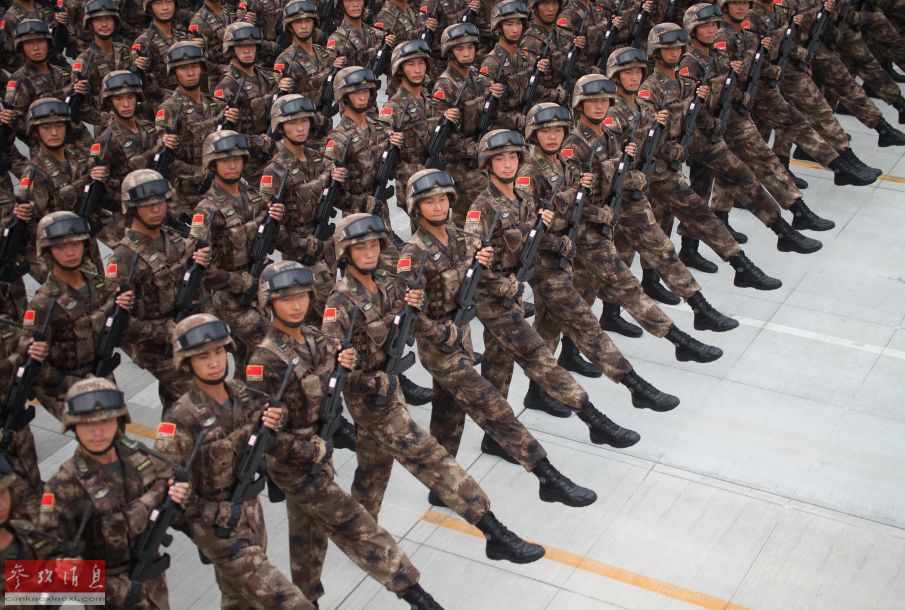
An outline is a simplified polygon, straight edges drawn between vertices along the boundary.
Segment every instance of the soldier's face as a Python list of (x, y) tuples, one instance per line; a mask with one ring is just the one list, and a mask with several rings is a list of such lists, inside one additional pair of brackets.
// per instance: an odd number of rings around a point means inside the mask
[(643, 70), (639, 67), (635, 67), (619, 72), (617, 77), (623, 88), (628, 92), (632, 93), (637, 92), (643, 79)]
[(50, 248), (51, 255), (55, 262), (61, 267), (67, 270), (72, 270), (78, 268), (82, 261), (85, 250), (85, 241), (76, 241), (55, 245)]
[(610, 99), (591, 99), (582, 102), (582, 113), (593, 121), (598, 122), (602, 121), (605, 118), (610, 106)]
[(419, 85), (423, 83), (426, 72), (426, 61), (422, 58), (414, 58), (403, 63), (402, 67), (406, 80), (415, 85)]
[(370, 90), (358, 90), (360, 91), (355, 91), (348, 94), (348, 99), (353, 110), (357, 112), (365, 112), (369, 104), (371, 95)]
[(364, 271), (372, 271), (377, 268), (380, 252), (380, 242), (377, 238), (360, 243), (354, 244), (349, 249), (349, 254), (352, 264), (358, 269)]
[(545, 0), (535, 5), (534, 9), (538, 18), (544, 23), (547, 24), (553, 23), (559, 11), (560, 5), (558, 0)]
[(203, 381), (221, 381), (226, 378), (228, 363), (226, 347), (221, 346), (211, 350), (191, 357), (190, 364), (194, 375)]
[(470, 42), (453, 46), (451, 51), (456, 61), (461, 65), (466, 67), (470, 66), (474, 63), (475, 55), (475, 44)]
[(56, 122), (38, 125), (37, 132), (40, 140), (47, 148), (52, 150), (57, 149), (63, 146), (65, 140), (66, 130), (66, 125), (62, 122)]
[(671, 67), (676, 67), (680, 61), (683, 51), (683, 47), (673, 47), (669, 48), (664, 48), (659, 50), (660, 58), (665, 65)]
[(12, 498), (9, 489), (0, 490), (0, 524), (4, 524), (8, 521), (12, 502)]
[(274, 298), (271, 302), (275, 314), (278, 319), (292, 326), (302, 323), (307, 315), (310, 302), (310, 298), (308, 293), (299, 293), (284, 297)]
[(742, 21), (746, 15), (749, 9), (749, 3), (746, 1), (742, 2), (728, 2), (728, 16), (737, 23)]
[(116, 25), (115, 19), (112, 16), (106, 15), (97, 17), (91, 19), (91, 27), (95, 35), (105, 39), (112, 36)]
[(695, 27), (695, 38), (702, 44), (709, 47), (713, 42), (717, 32), (718, 32), (719, 26), (716, 22), (711, 22)]
[(155, 204), (139, 207), (134, 211), (144, 225), (152, 229), (159, 228), (163, 224), (168, 206), (166, 202), (160, 202)]
[(519, 157), (518, 153), (512, 151), (508, 151), (496, 155), (491, 158), (491, 171), (496, 177), (506, 182), (514, 180), (516, 174), (519, 166)]
[(535, 134), (539, 145), (544, 152), (550, 153), (559, 151), (565, 136), (565, 131), (563, 127), (546, 127), (539, 130)]
[(307, 141), (310, 130), (310, 119), (306, 118), (300, 118), (289, 121), (283, 125), (284, 134), (289, 141), (295, 144), (301, 144)]
[(44, 39), (39, 39), (37, 40), (31, 40), (23, 42), (21, 48), (27, 60), (36, 63), (42, 62), (46, 60), (48, 52), (48, 42)]
[(176, 5), (174, 0), (154, 0), (151, 5), (151, 11), (155, 19), (165, 23), (170, 21), (174, 17)]
[(423, 199), (418, 202), (423, 220), (432, 225), (441, 224), (445, 224), (448, 219), (450, 206), (449, 201), (449, 196), (445, 193), (430, 196)]
[(363, 12), (364, 4), (364, 0), (343, 0), (342, 4), (345, 14), (354, 19), (360, 18)]
[(137, 101), (136, 95), (132, 93), (116, 94), (111, 99), (111, 103), (117, 115), (125, 119), (130, 119), (134, 117)]
[(233, 49), (234, 54), (238, 62), (244, 66), (249, 66), (253, 64), (256, 58), (257, 46), (253, 44), (236, 45)]
[(200, 64), (186, 64), (188, 65), (176, 66), (175, 71), (179, 85), (187, 89), (197, 88), (199, 84), (202, 73), (202, 69)]
[(516, 44), (521, 39), (524, 29), (524, 22), (520, 19), (507, 19), (502, 22), (501, 26), (503, 37), (511, 44)]
[(313, 34), (315, 23), (313, 19), (307, 18), (296, 21), (291, 24), (292, 30), (295, 36), (304, 41), (309, 39)]
[(236, 156), (215, 160), (215, 171), (220, 178), (227, 182), (238, 181), (244, 168), (244, 157), (240, 156)]
[(116, 436), (118, 429), (118, 420), (114, 418), (94, 422), (79, 423), (74, 426), (76, 436), (81, 444), (90, 452), (99, 453), (104, 451), (110, 447)]

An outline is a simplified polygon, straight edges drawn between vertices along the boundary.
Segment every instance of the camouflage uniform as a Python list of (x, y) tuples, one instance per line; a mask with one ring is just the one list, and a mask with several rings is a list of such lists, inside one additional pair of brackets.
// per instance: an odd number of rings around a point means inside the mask
[(303, 95), (317, 103), (319, 102), (324, 82), (332, 70), (336, 55), (333, 51), (319, 45), (313, 45), (314, 53), (310, 55), (296, 44), (292, 44), (280, 54), (275, 61), (274, 70), (280, 72), (283, 66), (288, 66), (288, 77), (292, 78), (295, 84), (293, 92)]
[(892, 17), (884, 14), (884, 10), (879, 7), (880, 2), (861, 4), (865, 9), (858, 11), (858, 18), (860, 22), (857, 26), (875, 58), (879, 61), (888, 61), (895, 62), (900, 66), (905, 65), (905, 38), (902, 33), (895, 28)]
[(167, 95), (167, 90), (172, 88), (167, 71), (166, 60), (168, 51), (172, 45), (178, 42), (191, 40), (193, 36), (186, 31), (178, 29), (174, 25), (171, 38), (167, 38), (152, 22), (146, 30), (136, 37), (131, 47), (131, 57), (133, 61), (140, 56), (149, 59), (150, 66), (143, 74), (143, 79), (145, 86), (145, 93), (149, 103), (155, 108), (161, 104)]
[[(574, 81), (581, 75), (600, 72), (596, 66), (597, 54), (604, 36), (608, 30), (610, 25), (606, 10), (600, 3), (583, 0), (566, 0), (563, 4), (555, 25), (573, 37), (578, 35), (582, 21), (586, 14), (585, 29), (583, 33), (586, 39), (585, 48), (580, 50), (580, 58), (574, 77)], [(571, 39), (566, 49), (571, 48)]]
[(101, 100), (102, 83), (104, 76), (115, 70), (129, 70), (132, 66), (132, 58), (129, 46), (113, 41), (113, 53), (105, 56), (93, 41), (76, 59), (73, 65), (72, 82), (76, 83), (76, 65), (80, 64), (83, 68), (78, 71), (83, 79), (88, 81), (88, 90), (80, 108), (80, 117), (89, 123), (97, 127), (104, 125), (106, 121), (100, 108)]
[(148, 24), (150, 20), (148, 13), (145, 9), (145, 0), (119, 0), (119, 9), (121, 17), (118, 28), (123, 42), (127, 48), (131, 47), (136, 38), (141, 34)]
[(219, 3), (221, 10), (220, 14), (215, 12), (204, 2), (192, 16), (188, 28), (189, 33), (194, 37), (203, 38), (205, 42), (205, 53), (207, 61), (207, 72), (209, 91), (215, 91), (215, 84), (220, 81), (224, 74), (224, 68), (229, 62), (229, 58), (222, 45), (224, 34), (228, 25), (236, 20), (233, 8), (226, 4)]
[[(239, 95), (240, 115), (236, 131), (251, 135), (260, 135), (266, 132), (269, 125), (269, 113), (277, 83), (277, 74), (254, 66), (254, 76), (250, 77), (231, 63), (225, 67), (224, 77), (216, 86), (213, 96), (223, 102), (230, 102), (234, 99), (240, 83), (244, 83), (244, 92)], [(250, 162), (246, 164), (245, 174), (251, 179), (256, 179), (260, 176), (264, 166), (269, 159), (269, 155), (254, 152)]]
[[(14, 34), (17, 24), (26, 19), (36, 19), (44, 22), (50, 27), (54, 22), (54, 12), (51, 5), (45, 5), (38, 2), (33, 2), (34, 10), (26, 10), (18, 1), (13, 0), (5, 10), (2, 19), (3, 26), (0, 30), (3, 40), (4, 56), (2, 60), (3, 66), (8, 72), (12, 73), (26, 62), (22, 54), (17, 53)], [(48, 56), (53, 52), (49, 50)]]
[[(571, 46), (574, 35), (565, 29), (552, 24), (549, 26), (541, 25), (534, 15), (519, 43), (519, 50), (533, 67), (540, 58), (541, 50), (553, 31), (553, 43), (549, 46), (547, 57), (550, 61), (550, 67), (543, 75), (543, 83), (549, 88), (555, 88), (562, 84), (562, 71), (568, 51)], [(563, 101), (565, 97), (563, 90), (559, 89), (557, 93), (558, 99), (550, 101), (558, 102)]]
[(326, 44), (326, 49), (336, 54), (347, 58), (346, 66), (370, 66), (378, 49), (385, 36), (384, 32), (363, 22), (360, 30), (355, 29), (343, 21), (329, 37)]
[[(17, 176), (21, 177), (25, 176), (28, 161), (11, 141), (4, 150), (5, 144), (0, 146), (0, 226), (7, 227), (12, 220), (12, 213), (15, 201), (15, 196), (12, 181), (9, 175), (10, 171)], [(27, 299), (24, 280), (21, 278), (7, 282), (0, 282), (0, 313), (12, 319), (20, 319), (24, 313)], [(0, 328), (0, 333), (6, 333), (7, 329)]]
[[(14, 501), (11, 507), (10, 514), (11, 518), (32, 519), (37, 513), (40, 497), (44, 486), (39, 468), (34, 437), (30, 427), (26, 425), (23, 429), (13, 432), (10, 445), (4, 455), (12, 468), (10, 485)], [(3, 384), (12, 377), (20, 359), (14, 356), (9, 358), (4, 358), (0, 370), (3, 374)], [(2, 387), (4, 394), (8, 391), (7, 387)]]
[[(850, 11), (848, 21), (844, 24), (837, 24), (831, 34), (837, 42), (837, 52), (853, 77), (860, 77), (862, 81), (862, 88), (871, 92), (872, 96), (876, 97), (899, 110), (904, 109), (902, 95), (898, 85), (881, 65), (872, 52), (862, 34), (865, 30), (860, 24), (865, 11), (856, 10)], [(890, 46), (894, 46), (895, 42), (902, 37), (896, 37), (890, 40)], [(899, 46), (903, 46), (900, 41)]]
[[(259, 59), (265, 63), (270, 63), (283, 49), (277, 45), (278, 31), (282, 24), (282, 11), (285, 0), (254, 0), (252, 9), (256, 17), (255, 25), (262, 31), (263, 39), (259, 52)], [(248, 5), (247, 0), (241, 0), (238, 4), (236, 14), (237, 20), (247, 21), (246, 17)]]

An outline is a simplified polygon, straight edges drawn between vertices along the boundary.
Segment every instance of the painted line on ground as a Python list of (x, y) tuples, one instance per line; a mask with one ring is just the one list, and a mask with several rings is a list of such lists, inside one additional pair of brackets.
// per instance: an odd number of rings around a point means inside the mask
[[(790, 163), (794, 165), (816, 169), (826, 169), (825, 167), (817, 163), (798, 160), (791, 160)], [(905, 184), (905, 177), (886, 175), (881, 175), (877, 178), (880, 180)]]
[[(563, 550), (544, 545), (546, 552), (544, 559), (572, 567), (680, 601), (711, 610), (751, 610), (744, 606), (677, 585)], [(483, 539), (483, 534), (476, 528), (463, 520), (429, 509), (421, 518), (422, 521), (456, 532)]]

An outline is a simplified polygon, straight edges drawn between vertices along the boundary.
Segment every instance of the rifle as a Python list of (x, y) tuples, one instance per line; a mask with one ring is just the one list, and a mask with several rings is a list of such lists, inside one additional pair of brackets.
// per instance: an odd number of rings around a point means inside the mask
[(851, 0), (842, 0), (841, 8), (838, 14), (838, 18), (833, 21), (833, 23), (829, 24), (829, 29), (825, 30), (823, 34), (824, 41), (830, 49), (834, 52), (838, 50), (838, 40), (841, 32), (837, 33), (833, 31), (838, 28), (844, 27), (851, 9), (852, 4)]
[[(65, 46), (69, 36), (69, 32), (67, 26), (54, 20), (52, 24), (51, 32), (52, 44), (55, 55), (62, 55), (65, 50)], [(58, 13), (67, 12), (64, 4), (64, 0), (56, 0), (52, 6), (54, 13)]]
[(182, 237), (187, 239), (190, 235), (191, 230), (189, 225), (177, 218), (170, 212), (168, 211), (165, 217), (165, 225), (176, 232)]
[(744, 93), (748, 96), (748, 104), (743, 103), (739, 105), (739, 112), (743, 115), (747, 116), (750, 112), (753, 106), (762, 71), (767, 59), (767, 53), (761, 39), (756, 50), (749, 72), (748, 80), (746, 84)]
[[(720, 122), (721, 126), (725, 127), (731, 112), (732, 102), (732, 98), (736, 82), (738, 76), (732, 68), (730, 68), (725, 78), (718, 102), (717, 117)], [(744, 32), (740, 32), (736, 39), (736, 51), (733, 57), (734, 61), (740, 60), (742, 56), (742, 50), (741, 37)], [(717, 132), (712, 132), (709, 137), (710, 142), (716, 142), (720, 139), (721, 134)]]
[(645, 42), (642, 36), (643, 31), (647, 24), (650, 18), (650, 13), (644, 10), (641, 10), (636, 17), (630, 39), (630, 46), (634, 48), (641, 48), (641, 45)]
[[(284, 64), (274, 64), (274, 70), (280, 72), (280, 79), (277, 81), (290, 77), (291, 68), (297, 57), (299, 52), (299, 47), (293, 45), (293, 52), (288, 62)], [(278, 98), (285, 94), (279, 87), (277, 87), (272, 97), (271, 108)], [(272, 136), (272, 129), (268, 128), (267, 136)]]
[(555, 43), (555, 29), (551, 29), (549, 34), (543, 45), (540, 53), (528, 81), (528, 83), (522, 99), (522, 114), (527, 115), (534, 103), (534, 101), (538, 94), (540, 86), (541, 73), (538, 66), (540, 61), (549, 57), (550, 49)]
[[(333, 67), (322, 85), (319, 103), (319, 111), (327, 118), (332, 118), (338, 111), (338, 104), (334, 103), (333, 90), (332, 85), (339, 68)], [(324, 3), (333, 4), (328, 0), (323, 0)]]
[[(252, 278), (252, 289), (240, 296), (239, 301), (243, 307), (249, 307), (256, 296), (256, 292), (260, 276), (268, 261), (269, 255), (275, 251), (275, 240), (279, 231), (280, 222), (268, 215), (263, 223), (258, 227), (257, 234), (250, 253), (251, 263), (249, 271)], [(290, 169), (286, 168), (283, 174), (279, 190), (275, 194), (271, 203), (282, 203)]]
[[(447, 141), (452, 132), (455, 127), (454, 123), (443, 116), (434, 129), (426, 148), (427, 157), (424, 164), (425, 168), (442, 169), (445, 167), (445, 163), (440, 160), (440, 156), (445, 150)], [(467, 87), (467, 83), (463, 83), (451, 107), (458, 108), (461, 106), (464, 93)]]
[[(191, 259), (182, 277), (180, 288), (175, 301), (175, 319), (177, 323), (194, 313), (196, 300), (205, 274), (205, 268)], [(200, 250), (209, 246), (213, 215), (210, 215), (203, 238), (196, 241), (196, 251)], [(172, 347), (168, 343), (166, 356), (171, 356)]]
[[(429, 11), (427, 9), (427, 5), (421, 8), (422, 12), (425, 12), (428, 19), (433, 18), (437, 20), (441, 3), (440, 0), (435, 0), (434, 8)], [(425, 41), (429, 46), (433, 47), (434, 36), (434, 32), (425, 26), (419, 37), (420, 39)]]
[(805, 63), (810, 63), (821, 41), (824, 32), (829, 24), (831, 12), (825, 9), (821, 3), (819, 11), (811, 28), (810, 35), (810, 39), (806, 48), (806, 58)]
[[(148, 524), (143, 532), (133, 553), (133, 562), (129, 577), (131, 585), (124, 607), (135, 607), (138, 603), (144, 582), (157, 578), (170, 567), (170, 556), (165, 552), (158, 557), (161, 546), (169, 547), (174, 538), (167, 532), (174, 518), (181, 512), (181, 507), (171, 499), (167, 490), (164, 501), (151, 512)], [(174, 469), (174, 482), (189, 482), (191, 468), (208, 431), (202, 429), (184, 466)]]
[[(320, 198), (316, 209), (315, 218), (317, 225), (314, 232), (315, 237), (321, 241), (325, 241), (331, 237), (335, 230), (335, 226), (330, 224), (330, 220), (336, 215), (335, 205), (339, 197), (342, 184), (336, 181), (331, 177)], [(349, 142), (344, 150), (343, 154), (339, 160), (335, 163), (336, 167), (343, 167), (346, 165), (351, 148), (351, 142)]]
[[(237, 84), (238, 85), (235, 93), (232, 99), (227, 102), (227, 109), (238, 108), (240, 97), (245, 87), (246, 79), (242, 77)], [(238, 125), (234, 123), (224, 116), (217, 128), (217, 131), (228, 130), (238, 131)]]
[[(453, 324), (461, 328), (470, 322), (476, 315), (476, 307), (474, 303), (476, 292), (486, 267), (474, 259), (466, 272), (461, 284), (456, 301), (456, 309), (452, 318)], [(488, 234), (481, 237), (481, 247), (485, 248), (491, 245), (492, 237), (502, 212), (496, 211)]]
[[(598, 50), (598, 58), (596, 64), (601, 71), (605, 73), (607, 60), (612, 51), (615, 38), (618, 32), (617, 26), (612, 23), (602, 38), (601, 44)], [(616, 16), (624, 11), (628, 0), (620, 0), (620, 3), (613, 15)]]
[[(641, 170), (647, 180), (655, 168), (656, 160), (656, 155), (664, 126), (655, 120), (648, 130), (647, 134), (640, 150), (640, 158), (642, 162)], [(641, 190), (636, 190), (632, 195), (633, 200), (640, 200), (642, 196)], [(661, 107), (657, 107), (657, 111), (663, 110)]]
[[(35, 417), (35, 406), (26, 406), (34, 382), (42, 363), (29, 357), (25, 361), (16, 371), (3, 406), (3, 418), (4, 424), (2, 436), (0, 440), (0, 452), (6, 452), (11, 444), (13, 433), (22, 429), (30, 423)], [(47, 328), (57, 303), (55, 298), (50, 301), (45, 319), (40, 329), (33, 334), (36, 341), (45, 341)]]
[[(262, 471), (264, 457), (275, 437), (275, 432), (262, 423), (256, 432), (250, 436), (236, 473), (236, 480), (230, 498), (230, 516), (225, 527), (219, 527), (215, 528), (215, 535), (222, 539), (229, 538), (233, 530), (238, 523), (241, 515), (241, 505), (245, 502), (256, 497), (260, 494), (267, 482), (267, 474), (258, 474)], [(278, 406), (281, 402), (294, 370), (293, 364), (288, 364), (284, 372), (281, 384), (276, 395), (267, 399), (271, 406)]]
[[(562, 79), (563, 87), (570, 100), (576, 70), (581, 56), (582, 50), (573, 43), (570, 47), (565, 60), (562, 72)], [(590, 13), (590, 7), (584, 14), (578, 27), (575, 34), (576, 37), (585, 36), (587, 29), (587, 24)]]
[[(102, 230), (103, 226), (100, 220), (101, 206), (101, 199), (107, 194), (103, 181), (91, 179), (84, 187), (77, 204), (75, 212), (89, 224), (92, 236)], [(92, 144), (90, 152), (94, 159), (94, 167), (99, 167), (105, 164), (106, 157), (113, 134), (111, 129), (102, 146), (100, 142)]]
[[(165, 179), (170, 180), (171, 176), (170, 168), (172, 163), (176, 156), (176, 152), (162, 144), (152, 160), (151, 168), (161, 174)], [(166, 127), (164, 132), (168, 135), (174, 135), (178, 133), (179, 129), (179, 123), (183, 108), (185, 102), (180, 102), (180, 106), (175, 116), (175, 120), (173, 124)]]
[[(695, 93), (684, 116), (680, 133), (679, 142), (684, 148), (689, 149), (693, 141), (695, 133), (697, 120), (701, 110), (704, 106), (704, 100)], [(715, 65), (716, 60), (716, 56), (711, 56), (710, 60), (704, 74), (703, 79), (699, 82), (698, 86), (708, 81)], [(682, 163), (678, 161), (671, 161), (669, 165), (670, 169), (677, 170), (681, 167)]]
[(673, 19), (677, 2), (674, 0), (668, 0), (668, 1), (663, 21), (666, 22), (673, 22)]
[[(577, 191), (569, 219), (568, 231), (567, 236), (573, 245), (572, 252), (576, 252), (576, 244), (582, 216), (584, 205), (590, 189), (580, 185)], [(586, 173), (592, 172), (595, 152), (604, 136), (602, 135), (595, 138), (591, 144), (591, 153), (585, 165), (584, 169)], [(560, 269), (564, 271), (568, 269), (572, 262), (565, 256), (560, 256), (559, 265)]]
[[(141, 79), (143, 87), (145, 84), (145, 71), (133, 63), (133, 65), (130, 71)], [(131, 50), (136, 51), (137, 58), (147, 58), (147, 54), (142, 50), (140, 43), (134, 43)]]
[(792, 47), (798, 38), (799, 26), (794, 22), (794, 18), (801, 13), (805, 5), (805, 0), (799, 0), (795, 10), (791, 16), (789, 21), (789, 25), (784, 34), (777, 61), (777, 65), (781, 72), (789, 60)]
[[(343, 406), (341, 392), (349, 371), (337, 361), (329, 381), (327, 389), (319, 414), (321, 425), (318, 436), (325, 441), (331, 441), (340, 425)], [(352, 338), (354, 330), (361, 313), (357, 307), (352, 310), (349, 327), (341, 345), (341, 350), (348, 349), (352, 344)], [(311, 476), (317, 475), (323, 467), (321, 463), (311, 463), (309, 471)]]
[[(81, 107), (85, 98), (85, 94), (74, 92), (65, 98), (65, 103), (69, 106), (71, 119), (74, 124), (80, 120), (80, 115)], [(76, 61), (72, 66), (72, 74), (74, 81), (85, 80), (81, 70), (85, 67), (81, 62)], [(89, 54), (89, 61), (93, 59), (94, 53)]]
[[(122, 344), (122, 335), (128, 321), (129, 311), (118, 305), (114, 305), (113, 311), (106, 321), (104, 331), (101, 337), (97, 351), (94, 375), (98, 377), (104, 377), (112, 373), (121, 362), (121, 356), (114, 350)], [(131, 260), (131, 266), (126, 281), (120, 285), (120, 293), (126, 292), (130, 289), (140, 253), (135, 252)]]
[[(9, 224), (4, 227), (0, 239), (0, 281), (7, 282), (13, 282), (24, 276), (29, 271), (29, 264), (26, 260), (19, 261), (18, 258), (26, 253), (29, 232), (27, 224), (13, 215)], [(15, 204), (19, 205), (28, 202), (32, 183), (37, 169), (32, 166), (26, 175), (21, 178), (15, 198)]]
[[(370, 69), (378, 79), (387, 69), (391, 60), (392, 49), (384, 37), (384, 39), (379, 47), (371, 64)], [(392, 33), (396, 26), (401, 13), (398, 13), (394, 19), (393, 25), (385, 31), (381, 28), (377, 28), (385, 32)]]
[[(393, 187), (388, 186), (388, 182), (394, 178), (395, 171), (399, 160), (400, 151), (399, 147), (389, 143), (380, 156), (380, 161), (375, 178), (376, 185), (374, 196), (376, 202), (374, 211), (372, 213), (377, 216), (381, 215), (384, 202), (394, 195), (394, 191)], [(393, 132), (401, 132), (404, 119), (410, 104), (407, 99), (393, 126)]]
[[(489, 92), (486, 97), (479, 116), (476, 135), (476, 139), (480, 140), (490, 129), (498, 111), (500, 103), (500, 99)], [(491, 82), (498, 83), (505, 65), (501, 61), (496, 74), (493, 78)]]
[[(5, 123), (0, 123), (0, 148), (5, 150), (12, 146), (14, 140), (11, 126)], [(4, 101), (0, 98), (0, 110), (3, 110), (7, 108)]]
[(612, 225), (603, 225), (600, 230), (604, 238), (610, 238), (612, 234), (612, 226), (615, 226), (623, 201), (623, 189), (626, 176), (630, 168), (630, 155), (625, 151), (620, 160), (613, 178), (611, 189), (611, 196), (608, 204), (612, 212)]

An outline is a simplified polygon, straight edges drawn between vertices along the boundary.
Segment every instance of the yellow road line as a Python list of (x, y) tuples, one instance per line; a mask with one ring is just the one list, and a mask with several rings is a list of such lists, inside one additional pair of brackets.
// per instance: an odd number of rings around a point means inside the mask
[[(789, 162), (794, 165), (816, 169), (825, 169), (822, 165), (812, 162), (797, 160), (793, 160)], [(882, 175), (877, 178), (881, 180), (905, 184), (905, 177), (901, 177), (888, 175)]]
[[(627, 570), (583, 556), (549, 546), (543, 545), (546, 551), (544, 559), (572, 567), (677, 600), (710, 610), (751, 610), (744, 606), (638, 573)], [(478, 538), (483, 538), (483, 533), (463, 520), (429, 509), (420, 519), (431, 524)]]

